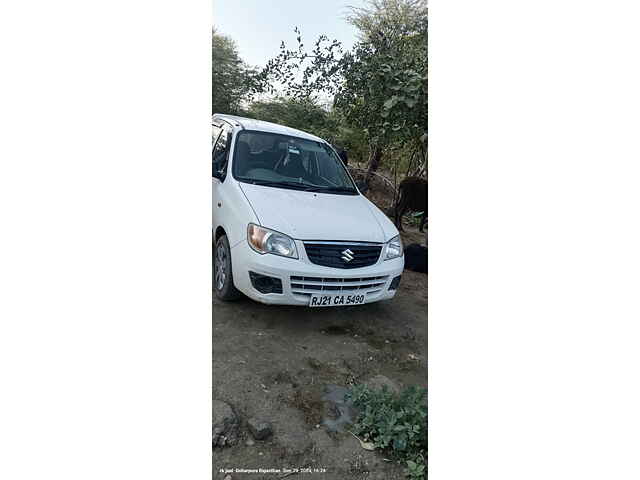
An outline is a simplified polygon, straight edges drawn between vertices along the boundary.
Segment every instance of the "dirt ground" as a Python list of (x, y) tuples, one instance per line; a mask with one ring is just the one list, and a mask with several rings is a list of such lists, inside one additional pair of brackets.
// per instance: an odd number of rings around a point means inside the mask
[[(245, 299), (232, 303), (221, 302), (214, 297), (213, 310), (213, 398), (228, 403), (241, 420), (240, 440), (235, 446), (213, 449), (213, 480), (297, 478), (337, 480), (356, 479), (403, 479), (402, 469), (379, 454), (362, 449), (357, 439), (348, 433), (329, 433), (321, 423), (323, 412), (322, 395), (327, 384), (348, 386), (376, 375), (384, 375), (401, 387), (414, 384), (426, 387), (427, 357), (427, 275), (405, 270), (398, 294), (390, 301), (360, 306), (316, 309), (264, 305)], [(251, 442), (246, 423), (252, 416), (271, 422), (274, 434), (269, 440)], [(316, 473), (279, 474), (243, 473), (220, 473), (220, 469), (250, 468), (316, 468)], [(424, 243), (424, 235), (414, 231), (402, 236), (405, 243)]]

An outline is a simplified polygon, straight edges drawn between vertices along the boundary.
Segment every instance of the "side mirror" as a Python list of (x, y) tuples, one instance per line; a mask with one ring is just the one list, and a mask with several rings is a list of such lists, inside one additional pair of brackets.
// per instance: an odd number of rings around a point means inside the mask
[(362, 181), (359, 181), (355, 183), (360, 192), (363, 194), (367, 192), (369, 188), (366, 182)]
[(223, 171), (216, 168), (218, 166), (215, 164), (213, 164), (213, 168), (212, 175), (213, 178), (216, 178), (222, 181), (224, 180), (224, 173)]

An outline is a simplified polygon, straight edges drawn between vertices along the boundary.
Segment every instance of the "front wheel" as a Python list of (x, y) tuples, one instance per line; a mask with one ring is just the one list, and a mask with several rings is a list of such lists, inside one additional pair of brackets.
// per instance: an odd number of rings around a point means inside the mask
[(215, 246), (214, 257), (214, 287), (217, 297), (224, 301), (236, 300), (241, 296), (241, 292), (235, 288), (233, 281), (230, 247), (226, 236), (222, 235), (218, 239)]

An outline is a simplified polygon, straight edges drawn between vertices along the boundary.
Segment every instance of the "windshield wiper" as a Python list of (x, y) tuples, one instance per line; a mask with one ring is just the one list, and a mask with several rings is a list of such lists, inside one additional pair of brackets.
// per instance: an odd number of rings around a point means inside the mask
[(304, 183), (294, 182), (284, 182), (268, 181), (252, 179), (247, 179), (247, 182), (256, 185), (276, 187), (287, 187), (305, 191), (315, 191), (321, 187), (314, 185)]
[(322, 191), (324, 191), (334, 193), (350, 193), (355, 194), (356, 190), (350, 187), (327, 187), (322, 189)]
[(305, 183), (289, 182), (279, 182), (279, 185), (283, 185), (293, 187), (305, 191), (317, 192), (322, 193), (350, 193), (354, 194), (357, 192), (353, 189), (348, 187), (338, 187), (324, 186)]
[(283, 181), (282, 182), (253, 179), (246, 179), (247, 182), (256, 185), (294, 189), (302, 191), (308, 191), (324, 193), (345, 193), (354, 194), (357, 192), (353, 188), (347, 187), (338, 187), (322, 186), (313, 184), (297, 182)]

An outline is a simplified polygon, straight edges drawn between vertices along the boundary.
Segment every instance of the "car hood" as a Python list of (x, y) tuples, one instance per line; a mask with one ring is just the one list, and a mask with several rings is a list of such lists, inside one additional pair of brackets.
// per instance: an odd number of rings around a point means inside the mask
[(397, 231), (389, 219), (364, 197), (360, 195), (342, 195), (308, 192), (241, 183), (241, 188), (258, 218), (261, 225), (301, 240), (350, 241), (385, 242), (397, 234)]

